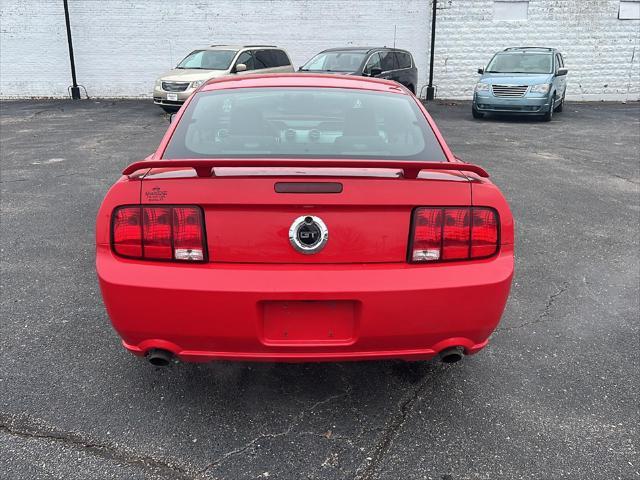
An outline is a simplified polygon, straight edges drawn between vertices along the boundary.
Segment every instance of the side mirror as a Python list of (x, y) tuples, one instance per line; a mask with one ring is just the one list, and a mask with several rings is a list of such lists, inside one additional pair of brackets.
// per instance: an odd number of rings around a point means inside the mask
[(561, 68), (557, 70), (556, 76), (564, 76), (568, 74), (568, 69), (566, 68)]
[(382, 69), (378, 67), (374, 67), (369, 71), (369, 75), (372, 77), (376, 77), (382, 74), (383, 72), (383, 70)]
[(478, 74), (482, 75), (484, 73), (484, 69), (483, 68), (479, 68), (477, 71)]
[(237, 63), (235, 67), (235, 72), (237, 73), (242, 72), (247, 70), (247, 68), (246, 64), (241, 63)]
[(171, 113), (170, 115), (169, 113), (168, 120), (170, 124), (173, 123), (176, 114), (175, 113)]

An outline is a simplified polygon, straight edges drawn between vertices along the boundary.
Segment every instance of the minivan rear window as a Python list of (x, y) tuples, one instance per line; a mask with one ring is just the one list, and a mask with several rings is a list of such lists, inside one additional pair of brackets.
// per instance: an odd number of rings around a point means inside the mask
[(185, 110), (163, 154), (163, 158), (173, 159), (192, 158), (352, 158), (447, 161), (442, 148), (421, 110), (410, 96), (401, 94), (350, 89), (301, 87), (293, 88), (243, 88), (197, 93)]

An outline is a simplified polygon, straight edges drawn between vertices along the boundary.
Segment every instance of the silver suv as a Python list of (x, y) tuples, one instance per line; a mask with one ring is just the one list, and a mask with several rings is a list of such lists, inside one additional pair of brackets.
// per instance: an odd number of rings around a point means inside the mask
[(256, 73), (281, 73), (294, 72), (289, 56), (283, 49), (269, 45), (248, 45), (242, 46), (220, 45), (213, 45), (190, 52), (174, 69), (163, 74), (156, 81), (153, 95), (154, 103), (168, 112), (175, 112), (194, 91), (207, 80), (233, 74)]

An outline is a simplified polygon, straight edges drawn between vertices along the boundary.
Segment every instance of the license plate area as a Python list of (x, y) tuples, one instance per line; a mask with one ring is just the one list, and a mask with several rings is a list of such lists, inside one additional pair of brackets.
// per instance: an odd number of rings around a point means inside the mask
[(262, 340), (264, 344), (269, 345), (313, 346), (318, 345), (346, 345), (351, 344), (355, 341), (356, 331), (356, 301), (268, 301), (262, 302)]
[(178, 99), (178, 95), (175, 93), (167, 93), (167, 100), (172, 101), (177, 101)]

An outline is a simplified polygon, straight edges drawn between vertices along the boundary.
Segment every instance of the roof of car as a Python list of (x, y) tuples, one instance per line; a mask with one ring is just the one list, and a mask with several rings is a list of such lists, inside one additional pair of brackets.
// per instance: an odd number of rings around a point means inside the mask
[(336, 88), (348, 88), (378, 91), (405, 92), (404, 88), (396, 82), (388, 80), (367, 77), (340, 75), (314, 74), (303, 73), (289, 73), (285, 74), (253, 74), (237, 76), (227, 76), (209, 80), (199, 91), (209, 91), (236, 88), (283, 87), (313, 87)]
[(281, 48), (274, 45), (233, 45), (219, 44), (210, 45), (202, 48), (199, 50), (239, 50), (249, 48), (276, 48), (280, 49)]
[(502, 51), (506, 52), (529, 51), (535, 51), (543, 53), (547, 52), (548, 53), (555, 52), (556, 50), (555, 48), (545, 47), (528, 47), (524, 46), (526, 47), (512, 47), (506, 48)]
[(350, 51), (367, 53), (372, 51), (379, 50), (390, 50), (407, 51), (402, 49), (392, 47), (388, 47), (336, 47), (323, 50), (322, 53), (326, 52), (339, 51)]

